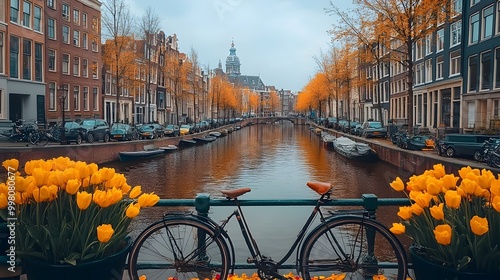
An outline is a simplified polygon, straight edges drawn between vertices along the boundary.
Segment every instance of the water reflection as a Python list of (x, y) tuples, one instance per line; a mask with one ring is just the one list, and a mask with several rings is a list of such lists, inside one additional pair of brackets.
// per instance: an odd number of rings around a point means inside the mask
[[(405, 181), (409, 174), (391, 165), (381, 162), (359, 162), (348, 160), (323, 147), (320, 137), (311, 132), (306, 126), (296, 126), (289, 122), (272, 124), (261, 124), (247, 127), (207, 144), (178, 150), (164, 156), (141, 162), (127, 163), (114, 162), (106, 165), (117, 169), (125, 174), (130, 185), (141, 185), (145, 192), (153, 191), (163, 198), (194, 198), (197, 193), (209, 193), (212, 197), (220, 198), (219, 190), (231, 188), (246, 187), (252, 188), (252, 192), (244, 195), (243, 199), (315, 199), (319, 196), (305, 185), (307, 181), (320, 181), (331, 182), (335, 187), (334, 196), (340, 198), (358, 198), (365, 193), (373, 193), (380, 197), (396, 197), (400, 195), (388, 186), (398, 175)], [(284, 250), (290, 246), (312, 207), (250, 207), (245, 213), (258, 243), (276, 259), (284, 254)], [(133, 224), (133, 235), (161, 217), (162, 214), (170, 210), (152, 207)], [(243, 261), (249, 256), (240, 233), (230, 225), (228, 230)], [(226, 207), (212, 207), (210, 215), (215, 221), (219, 221), (227, 216), (231, 210)], [(396, 220), (396, 210), (384, 208), (378, 212), (385, 225)]]

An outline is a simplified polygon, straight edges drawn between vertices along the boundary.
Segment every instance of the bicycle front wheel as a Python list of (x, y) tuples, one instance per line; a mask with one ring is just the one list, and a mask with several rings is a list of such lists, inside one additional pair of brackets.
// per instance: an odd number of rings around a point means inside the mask
[(37, 145), (39, 141), (40, 137), (40, 136), (38, 132), (31, 132), (28, 137), (28, 141), (33, 145)]
[(230, 262), (230, 254), (226, 243), (222, 236), (216, 234), (214, 229), (205, 223), (192, 219), (170, 220), (160, 221), (150, 226), (138, 236), (129, 255), (129, 265), (128, 269), (130, 278), (136, 280), (144, 274), (147, 280), (164, 279), (190, 280), (195, 278), (202, 279), (227, 279)]
[(304, 279), (310, 279), (315, 276), (345, 275), (345, 279), (371, 279), (375, 275), (383, 275), (388, 279), (405, 280), (407, 273), (407, 263), (404, 249), (399, 241), (386, 227), (374, 220), (356, 216), (334, 219), (316, 228), (305, 240), (300, 257), (301, 271)]

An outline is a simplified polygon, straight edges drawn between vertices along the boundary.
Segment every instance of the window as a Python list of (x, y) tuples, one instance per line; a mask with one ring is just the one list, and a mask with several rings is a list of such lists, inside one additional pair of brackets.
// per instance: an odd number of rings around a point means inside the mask
[(82, 24), (86, 29), (87, 25), (87, 15), (86, 13), (82, 13)]
[(4, 73), (4, 42), (3, 37), (4, 39), (4, 33), (1, 33), (0, 31), (0, 73)]
[(31, 80), (31, 55), (32, 41), (24, 39), (23, 42), (23, 79), (30, 80)]
[(76, 76), (80, 76), (80, 58), (78, 57), (74, 57), (73, 60), (74, 61), (73, 64), (73, 75)]
[(475, 13), (477, 14), (472, 15), (470, 21), (470, 26), (469, 43), (472, 44), (477, 43), (479, 40), (479, 13)]
[(480, 0), (470, 0), (470, 6), (474, 6), (476, 4), (480, 2)]
[(450, 37), (451, 42), (450, 46), (454, 46), (460, 44), (461, 42), (461, 20), (458, 21), (451, 24), (451, 39)]
[(94, 52), (98, 52), (98, 49), (97, 38), (93, 38), (92, 41), (92, 51)]
[(98, 100), (99, 102), (98, 93), (98, 89), (99, 88), (95, 87), (93, 89), (93, 97), (92, 102), (93, 106), (92, 107), (94, 111), (97, 111), (98, 109)]
[(415, 76), (416, 78), (415, 85), (423, 84), (424, 80), (424, 63), (420, 63), (416, 64)]
[(426, 55), (428, 55), (432, 53), (432, 34), (427, 34), (426, 37), (425, 45), (426, 51)]
[(85, 86), (84, 88), (83, 86), (83, 109), (84, 111), (88, 111), (89, 109), (89, 88)]
[(51, 18), (48, 18), (47, 21), (47, 30), (48, 38), (51, 39), (56, 39), (55, 34), (55, 20)]
[(23, 23), (22, 21), (23, 26), (30, 28), (31, 26), (31, 3), (27, 1), (24, 1), (23, 6)]
[(63, 5), (62, 3), (62, 18), (68, 21), (69, 21), (70, 8), (69, 5), (64, 3)]
[(74, 109), (75, 111), (79, 111), (80, 109), (80, 87), (78, 86), (74, 86), (73, 96), (74, 100), (73, 101)]
[(10, 13), (10, 21), (16, 23), (18, 23), (19, 13), (19, 0), (11, 0)]
[(497, 34), (500, 33), (500, 2), (497, 1), (498, 5), (496, 15), (496, 32)]
[(425, 61), (425, 78), (426, 76), (425, 82), (432, 82), (433, 77), (432, 66), (432, 59), (429, 59)]
[(65, 74), (69, 74), (69, 54), (63, 54), (62, 59), (62, 73)]
[(500, 88), (500, 48), (496, 48), (498, 49), (495, 49), (495, 88)]
[(483, 10), (483, 39), (487, 39), (492, 37), (491, 36), (493, 35), (493, 29), (494, 25), (493, 18), (493, 12), (494, 6), (492, 5)]
[(469, 92), (473, 92), (477, 91), (478, 83), (478, 70), (477, 59), (478, 61), (477, 54), (473, 56), (469, 57), (469, 66), (468, 73), (469, 71), (468, 84), (468, 90)]
[(98, 66), (97, 61), (93, 61), (92, 64), (92, 77), (93, 79), (97, 79), (98, 77)]
[(67, 44), (69, 44), (69, 27), (65, 25), (63, 25), (62, 30), (63, 42)]
[(436, 33), (436, 52), (442, 51), (444, 48), (444, 29), (438, 29)]
[(86, 33), (81, 34), (83, 35), (82, 38), (82, 45), (83, 49), (88, 49), (88, 34)]
[(481, 56), (481, 82), (480, 80), (481, 86), (481, 90), (486, 90), (490, 89), (492, 77), (492, 72), (491, 68), (492, 66), (491, 62), (492, 56), (491, 51), (487, 51), (489, 52), (482, 53)]
[(43, 58), (42, 44), (40, 43), (35, 43), (35, 81), (39, 81), (40, 83), (42, 80), (43, 74), (42, 56)]
[(423, 58), (424, 47), (423, 44), (423, 40), (419, 40), (416, 42), (415, 59), (418, 60), (422, 58)]
[(48, 70), (51, 71), (56, 71), (56, 51), (54, 50), (49, 49), (48, 52)]
[(80, 32), (78, 30), (74, 30), (73, 38), (73, 42), (74, 46), (79, 47), (80, 45)]
[(55, 83), (54, 82), (50, 82), (48, 83), (49, 93), (49, 111), (55, 111), (56, 109), (56, 100), (57, 100)]
[(40, 32), (42, 31), (41, 27), (42, 17), (42, 11), (41, 7), (37, 6), (34, 6), (34, 30)]
[(455, 51), (450, 53), (450, 76), (454, 76), (455, 75), (460, 74), (460, 51)]
[(452, 12), (453, 16), (456, 16), (461, 14), (462, 12), (462, 0), (452, 0)]
[(54, 9), (55, 7), (55, 0), (47, 0), (47, 7)]
[(10, 41), (10, 69), (10, 77), (14, 78), (18, 78), (19, 72), (18, 74), (19, 66), (19, 38), (17, 37), (11, 36)]
[(76, 25), (80, 25), (80, 17), (79, 10), (75, 9), (73, 9), (73, 21)]
[(82, 76), (84, 77), (88, 77), (88, 61), (87, 59), (83, 59), (82, 62)]
[(443, 56), (439, 56), (438, 58), (437, 56), (436, 69), (436, 79), (443, 79), (444, 76), (443, 71), (444, 64), (444, 60)]
[(98, 19), (97, 17), (93, 17), (92, 22), (92, 30), (96, 32), (97, 32), (99, 27), (98, 24)]

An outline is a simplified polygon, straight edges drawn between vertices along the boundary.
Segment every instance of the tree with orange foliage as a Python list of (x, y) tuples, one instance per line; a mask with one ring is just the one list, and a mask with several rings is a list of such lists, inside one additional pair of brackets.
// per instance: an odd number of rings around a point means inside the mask
[(316, 73), (315, 75), (304, 88), (302, 92), (298, 94), (296, 109), (299, 111), (304, 111), (316, 109), (318, 112), (318, 118), (322, 117), (322, 103), (328, 100), (328, 82), (326, 76), (322, 73)]
[(168, 92), (172, 93), (175, 108), (176, 118), (176, 124), (180, 126), (179, 107), (179, 102), (183, 96), (183, 90), (184, 86), (187, 82), (187, 74), (188, 68), (181, 57), (180, 53), (176, 50), (171, 49), (167, 49), (165, 55), (165, 59), (163, 67), (160, 67), (160, 71), (162, 71), (166, 81), (165, 85)]
[(134, 77), (136, 69), (135, 62), (137, 57), (133, 45), (134, 39), (132, 31), (133, 25), (133, 19), (129, 9), (124, 0), (106, 0), (102, 2), (102, 19), (103, 33), (108, 39), (102, 49), (102, 58), (104, 65), (110, 69), (111, 73), (116, 79), (116, 112), (115, 120), (119, 122), (120, 110), (119, 102), (120, 96), (120, 87), (124, 86), (131, 89), (132, 84), (124, 80), (129, 80), (129, 77)]
[[(413, 48), (415, 43), (436, 30), (438, 24), (446, 19), (445, 15), (449, 13), (449, 1), (445, 0), (355, 0), (354, 2), (357, 8), (355, 13), (339, 13), (331, 0), (330, 5), (335, 8), (329, 12), (335, 12), (341, 19), (341, 23), (336, 30), (338, 36), (345, 36), (341, 34), (357, 37), (359, 41), (365, 42), (366, 49), (374, 47), (376, 52), (387, 50), (390, 52), (398, 53), (396, 63), (402, 63), (407, 70), (408, 96), (407, 110), (408, 114), (408, 130), (413, 131), (413, 85), (414, 67), (412, 59)], [(348, 17), (349, 14), (357, 16), (353, 18)], [(398, 59), (402, 56), (402, 60)]]

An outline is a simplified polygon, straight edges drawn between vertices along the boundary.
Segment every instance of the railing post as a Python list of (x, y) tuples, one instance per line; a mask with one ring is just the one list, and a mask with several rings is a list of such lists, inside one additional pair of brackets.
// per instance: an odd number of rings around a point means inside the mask
[[(375, 238), (375, 231), (371, 228), (366, 229), (367, 244), (368, 248), (367, 249), (368, 255), (364, 257), (364, 262), (367, 263), (371, 262), (375, 263), (379, 262), (374, 254)], [(362, 194), (362, 198), (364, 202), (364, 208), (368, 211), (371, 218), (375, 219), (375, 213), (378, 206), (378, 197), (373, 194)], [(365, 271), (369, 274), (377, 273), (377, 271)]]
[(208, 216), (208, 214), (210, 207), (210, 194), (206, 193), (198, 193), (196, 197), (195, 198), (195, 208), (199, 215), (206, 217)]

